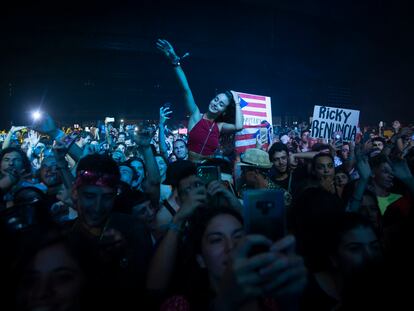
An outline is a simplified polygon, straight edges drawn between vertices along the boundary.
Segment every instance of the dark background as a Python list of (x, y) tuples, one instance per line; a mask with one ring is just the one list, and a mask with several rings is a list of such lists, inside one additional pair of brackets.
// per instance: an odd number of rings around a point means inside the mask
[(58, 2), (16, 3), (3, 8), (0, 14), (1, 39), (0, 44), (0, 99), (1, 105), (0, 128), (28, 123), (30, 111), (40, 106), (58, 120), (66, 122), (99, 119), (109, 116), (120, 118), (157, 118), (159, 106), (167, 101), (172, 102), (176, 120), (185, 119), (185, 109), (170, 66), (154, 48), (155, 40), (160, 37), (171, 41), (180, 55), (188, 51), (192, 54), (183, 65), (197, 102), (203, 112), (216, 91), (229, 89), (271, 96), (273, 116), (294, 116), (300, 120), (311, 116), (315, 104), (329, 105), (361, 110), (361, 122), (375, 124), (381, 119), (388, 123), (396, 118), (408, 123), (414, 119), (413, 96), (413, 19), (407, 1), (298, 1), (242, 0), (237, 1), (130, 1), (105, 3), (96, 1), (62, 3)]

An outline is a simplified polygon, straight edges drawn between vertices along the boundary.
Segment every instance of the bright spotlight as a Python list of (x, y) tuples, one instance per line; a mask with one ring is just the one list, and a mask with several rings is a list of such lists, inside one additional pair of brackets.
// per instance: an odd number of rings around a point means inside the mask
[(40, 119), (42, 115), (40, 111), (35, 111), (32, 113), (32, 117), (34, 121), (35, 120), (36, 121)]

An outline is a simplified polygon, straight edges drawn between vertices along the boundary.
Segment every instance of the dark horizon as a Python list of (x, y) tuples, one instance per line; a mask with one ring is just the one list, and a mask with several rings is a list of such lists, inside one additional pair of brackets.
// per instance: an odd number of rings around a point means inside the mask
[(55, 119), (65, 121), (103, 118), (107, 116), (158, 119), (158, 109), (165, 102), (172, 102), (175, 120), (185, 120), (185, 109), (170, 66), (155, 50), (154, 41), (160, 37), (171, 41), (180, 55), (188, 51), (191, 55), (183, 65), (197, 102), (204, 108), (217, 91), (230, 89), (272, 97), (272, 109), (275, 116), (295, 116), (306, 120), (312, 113), (314, 104), (361, 110), (361, 123), (375, 125), (380, 119), (389, 124), (394, 118), (406, 123), (414, 120), (413, 96), (412, 25), (408, 4), (368, 0), (351, 6), (344, 1), (325, 4), (321, 1), (301, 1), (294, 4), (287, 1), (248, 0), (230, 1), (223, 5), (215, 0), (203, 5), (191, 3), (173, 4), (161, 0), (157, 1), (128, 2), (114, 6), (92, 1), (87, 5), (58, 8), (56, 4), (44, 3), (10, 8), (1, 13), (2, 44), (1, 53), (0, 98), (3, 111), (0, 120), (0, 128), (8, 129), (11, 120), (15, 124), (27, 124), (29, 117), (28, 113), (42, 103), (41, 109), (50, 113)]

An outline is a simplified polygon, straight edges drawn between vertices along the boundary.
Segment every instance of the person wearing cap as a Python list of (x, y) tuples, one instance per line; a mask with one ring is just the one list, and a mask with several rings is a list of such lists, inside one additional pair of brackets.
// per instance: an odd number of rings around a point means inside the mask
[(246, 150), (241, 156), (241, 161), (240, 165), (242, 170), (242, 177), (244, 184), (241, 189), (242, 192), (246, 190), (261, 189), (283, 189), (284, 192), (285, 204), (288, 207), (291, 203), (291, 195), (287, 191), (276, 184), (269, 178), (269, 172), (273, 165), (269, 159), (269, 154), (261, 149), (256, 148), (252, 148)]

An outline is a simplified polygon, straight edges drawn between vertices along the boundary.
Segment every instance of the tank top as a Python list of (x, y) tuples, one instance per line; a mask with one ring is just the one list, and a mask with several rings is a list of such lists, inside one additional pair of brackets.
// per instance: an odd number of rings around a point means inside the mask
[(219, 138), (220, 134), (218, 126), (216, 122), (201, 118), (194, 126), (189, 133), (188, 142), (188, 150), (205, 156), (210, 156), (214, 154), (217, 149), (219, 145)]

